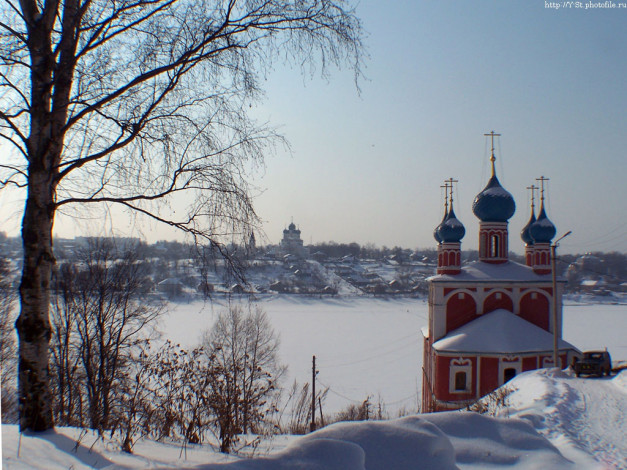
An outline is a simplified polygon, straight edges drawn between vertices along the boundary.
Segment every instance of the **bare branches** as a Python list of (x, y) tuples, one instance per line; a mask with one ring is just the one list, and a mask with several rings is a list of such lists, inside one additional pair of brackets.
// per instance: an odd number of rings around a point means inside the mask
[[(23, 171), (18, 168), (8, 165), (0, 164), (0, 169), (10, 170), (12, 172), (4, 179), (0, 179), (0, 190), (4, 187), (9, 185), (13, 185), (19, 188), (24, 188), (27, 184), (27, 175)], [(23, 182), (21, 183), (15, 180), (16, 177), (23, 177)]]
[[(159, 168), (166, 169), (179, 157), (181, 148), (198, 153), (196, 129), (203, 129), (205, 140), (216, 151), (200, 153), (208, 159), (225, 152), (234, 161), (260, 157), (261, 145), (251, 153), (234, 153), (226, 129), (253, 125), (240, 109), (259, 92), (254, 75), (257, 68), (269, 63), (279, 49), (313, 65), (315, 49), (339, 65), (341, 54), (352, 55), (356, 67), (361, 61), (360, 25), (358, 20), (336, 3), (325, 0), (313, 0), (291, 4), (270, 0), (246, 2), (227, 1), (211, 4), (174, 0), (139, 0), (123, 3), (70, 0), (62, 3), (47, 2), (40, 12), (35, 2), (23, 1), (19, 9), (10, 1), (9, 8), (15, 15), (13, 21), (2, 25), (10, 37), (26, 39), (37, 13), (52, 31), (50, 57), (54, 61), (52, 76), (54, 86), (49, 108), (59, 141), (52, 143), (61, 153), (52, 160), (55, 186), (70, 176), (84, 184), (85, 173), (101, 176), (92, 181), (111, 181), (101, 173), (129, 158), (149, 163), (142, 172), (148, 181), (159, 178)], [(117, 198), (131, 203), (136, 197), (103, 196), (101, 187), (84, 196), (57, 197), (57, 205), (84, 202), (109, 202)], [(28, 135), (21, 130), (32, 125), (32, 119), (15, 122), (7, 112), (0, 116), (18, 139), (27, 145)], [(3, 76), (5, 86), (11, 87), (22, 103), (29, 103), (30, 90), (12, 86), (16, 81)], [(16, 76), (34, 75), (28, 60), (21, 60), (25, 51), (9, 55), (23, 70)], [(179, 188), (149, 193), (145, 198), (149, 200), (183, 190)], [(198, 125), (199, 118), (207, 113), (219, 119)], [(15, 112), (32, 114), (35, 110), (29, 104)], [(74, 173), (87, 165), (91, 166), (89, 171)], [(67, 183), (61, 192), (66, 193), (73, 184)], [(175, 126), (189, 127), (190, 134)], [(190, 184), (186, 189), (201, 189)], [(136, 185), (140, 194), (145, 188)], [(99, 160), (107, 164), (94, 166)], [(60, 9), (52, 15), (57, 3)], [(268, 139), (277, 137), (267, 132)], [(19, 20), (25, 22), (20, 30)]]
[(362, 58), (361, 24), (352, 11), (346, 10), (344, 0), (128, 0), (6, 0), (0, 7), (0, 138), (11, 141), (26, 163), (2, 160), (0, 183), (20, 186), (24, 177), (28, 188), (23, 221), (24, 258), (21, 288), (22, 311), (18, 320), (23, 357), (20, 363), (21, 429), (44, 430), (52, 427), (46, 356), (37, 352), (47, 350), (49, 334), (49, 283), (53, 267), (52, 232), (57, 209), (76, 203), (115, 204), (184, 231), (196, 240), (204, 240), (214, 247), (224, 246), (225, 238), (246, 237), (259, 221), (253, 209), (247, 179), (248, 171), (282, 140), (274, 131), (256, 123), (247, 112), (252, 102), (262, 96), (257, 77), (270, 69), (276, 59), (326, 73), (327, 67), (348, 64), (359, 77)]
[(125, 375), (133, 350), (150, 335), (146, 328), (159, 316), (162, 306), (158, 303), (147, 301), (143, 296), (148, 280), (142, 266), (129, 247), (124, 252), (106, 242), (89, 245), (79, 256), (81, 267), (64, 264), (58, 272), (55, 287), (55, 307), (53, 311), (53, 357), (58, 419), (67, 424), (89, 423), (90, 428), (100, 431), (114, 427), (116, 410), (114, 403), (118, 393), (117, 386), (128, 379)]

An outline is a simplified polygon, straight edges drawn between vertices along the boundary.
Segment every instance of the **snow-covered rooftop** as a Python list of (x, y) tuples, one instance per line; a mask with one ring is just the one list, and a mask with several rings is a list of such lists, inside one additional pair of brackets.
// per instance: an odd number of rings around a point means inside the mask
[[(553, 351), (553, 334), (535, 325), (504, 309), (499, 309), (492, 312), (485, 314), (473, 321), (451, 332), (433, 344), (433, 348), (441, 352), (507, 354)], [(572, 344), (560, 339), (557, 346), (561, 350), (578, 350)]]
[(453, 281), (466, 282), (489, 281), (541, 282), (551, 282), (551, 274), (540, 275), (535, 273), (532, 268), (512, 261), (508, 261), (504, 263), (496, 264), (488, 263), (480, 261), (475, 261), (461, 268), (461, 273), (455, 275), (443, 274), (430, 277), (428, 280), (432, 282), (440, 282)]

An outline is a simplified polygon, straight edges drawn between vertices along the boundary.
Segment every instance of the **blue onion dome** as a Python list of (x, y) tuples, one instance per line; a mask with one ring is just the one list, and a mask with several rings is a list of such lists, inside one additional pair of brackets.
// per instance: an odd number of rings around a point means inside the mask
[(536, 220), (535, 212), (533, 211), (532, 210), (531, 216), (528, 222), (522, 230), (521, 233), (521, 238), (525, 244), (530, 245), (532, 245), (534, 241), (529, 232), (531, 226)]
[(448, 215), (448, 211), (445, 211), (445, 213), (441, 222), (434, 230), (433, 234), (435, 239), (438, 243), (438, 244), (442, 243), (442, 239), (439, 233), (440, 230), (442, 226), (446, 220)]
[(288, 229), (291, 231), (295, 230), (296, 228), (295, 224), (293, 222), (289, 225)]
[(547, 218), (544, 208), (542, 204), (540, 212), (536, 221), (531, 225), (529, 229), (529, 233), (535, 244), (536, 243), (550, 243), (556, 233), (556, 229), (552, 222)]
[(461, 222), (456, 217), (452, 206), (447, 216), (440, 226), (438, 232), (439, 236), (444, 243), (459, 243), (465, 234), (465, 228)]
[(472, 206), (473, 213), (482, 221), (487, 222), (507, 222), (510, 217), (515, 213), (515, 203), (511, 194), (502, 187), (495, 174), (493, 173), (486, 187), (476, 196)]

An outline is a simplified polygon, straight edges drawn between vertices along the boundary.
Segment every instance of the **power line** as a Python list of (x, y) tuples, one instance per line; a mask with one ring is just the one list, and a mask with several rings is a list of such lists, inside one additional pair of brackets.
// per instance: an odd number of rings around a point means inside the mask
[[(396, 343), (412, 338), (412, 339), (416, 337), (416, 333), (411, 333), (400, 337), (385, 341), (385, 343), (373, 346), (368, 347), (367, 351), (372, 351), (374, 347), (379, 350), (384, 348), (388, 345), (392, 343)], [(333, 361), (329, 361), (325, 364), (328, 366), (337, 366), (338, 364)]]
[(396, 353), (414, 345), (416, 341), (412, 341), (399, 347), (383, 352), (379, 352), (373, 355), (352, 361), (336, 364), (324, 364), (324, 368), (330, 369), (340, 367), (344, 367), (361, 363), (375, 359), (380, 357), (385, 356)]
[(355, 400), (344, 395), (336, 391), (327, 385), (322, 382), (323, 381), (318, 380), (319, 383), (324, 386), (327, 390), (336, 395), (349, 401), (356, 403), (363, 403), (363, 400)]
[[(318, 380), (318, 384), (319, 383), (324, 386), (327, 390), (333, 394), (356, 404), (360, 404), (364, 402), (364, 400), (356, 400), (349, 397), (336, 391), (329, 386)], [(387, 407), (392, 406), (417, 397), (417, 392), (415, 392), (410, 395), (401, 399), (390, 402), (384, 402), (380, 404)]]

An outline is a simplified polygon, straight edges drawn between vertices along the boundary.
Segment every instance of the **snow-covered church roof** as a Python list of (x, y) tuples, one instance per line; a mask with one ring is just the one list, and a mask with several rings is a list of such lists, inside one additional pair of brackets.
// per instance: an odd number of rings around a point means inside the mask
[[(478, 318), (450, 332), (444, 337), (433, 344), (433, 348), (440, 352), (497, 354), (513, 354), (547, 352), (553, 351), (553, 334), (535, 325), (504, 309), (497, 309)], [(564, 340), (558, 339), (558, 350), (572, 350), (579, 351), (574, 346)]]
[(551, 282), (551, 274), (538, 274), (534, 272), (532, 267), (526, 266), (512, 261), (508, 261), (504, 263), (495, 264), (479, 261), (475, 261), (462, 268), (460, 273), (455, 275), (445, 274), (436, 275), (428, 278), (427, 281), (438, 282), (454, 281), (459, 282), (496, 281), (532, 282), (545, 281)]

